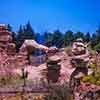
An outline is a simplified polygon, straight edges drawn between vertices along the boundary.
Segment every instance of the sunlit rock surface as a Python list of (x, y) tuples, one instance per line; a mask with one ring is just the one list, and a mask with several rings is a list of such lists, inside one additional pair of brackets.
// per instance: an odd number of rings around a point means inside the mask
[[(12, 77), (17, 75), (22, 76), (22, 68), (24, 68), (28, 73), (28, 75), (27, 80), (31, 80), (35, 86), (36, 85), (38, 84), (39, 88), (41, 85), (43, 86), (47, 84), (48, 84), (47, 77), (47, 73), (48, 73), (47, 69), (47, 65), (46, 63), (48, 59), (51, 60), (55, 61), (60, 59), (61, 61), (59, 63), (61, 66), (59, 79), (58, 77), (58, 83), (62, 84), (69, 83), (70, 77), (72, 73), (75, 69), (75, 67), (72, 67), (71, 62), (72, 56), (68, 56), (66, 52), (63, 50), (64, 51), (55, 52), (51, 57), (48, 53), (48, 58), (45, 54), (43, 57), (43, 61), (45, 61), (45, 63), (38, 65), (35, 66), (35, 64), (33, 65), (29, 65), (29, 60), (27, 59), (28, 55), (29, 52), (33, 52), (30, 50), (34, 50), (34, 48), (44, 50), (45, 52), (49, 49), (48, 48), (42, 45), (38, 44), (33, 40), (26, 40), (22, 46), (21, 47), (19, 52), (17, 54), (16, 51), (16, 47), (12, 40), (11, 32), (7, 31), (8, 30), (4, 27), (6, 26), (0, 26), (0, 76), (10, 76)], [(78, 88), (80, 92), (89, 91), (93, 91), (100, 90), (100, 86), (96, 86), (91, 84), (87, 86), (86, 84), (81, 84)], [(77, 58), (81, 58), (87, 60), (85, 61), (89, 61), (89, 56), (87, 51), (86, 54), (79, 55), (75, 56), (72, 57)], [(90, 69), (89, 74), (92, 73)], [(37, 60), (39, 59), (35, 58), (33, 60), (37, 59)], [(97, 58), (100, 58), (100, 54), (99, 57)], [(32, 61), (32, 56), (31, 59)], [(77, 98), (76, 100), (78, 100)]]
[[(21, 47), (19, 52), (17, 54), (16, 51), (16, 47), (14, 43), (12, 41), (12, 37), (11, 32), (9, 32), (6, 28), (6, 26), (0, 26), (0, 73), (1, 75), (5, 75), (9, 73), (10, 75), (10, 73), (15, 74), (20, 74), (22, 73), (21, 70), (23, 66), (28, 72), (28, 79), (35, 80), (33, 79), (38, 79), (38, 80), (42, 79), (46, 79), (47, 68), (46, 64), (41, 64), (40, 66), (36, 66), (28, 65), (28, 59), (27, 61), (28, 53), (28, 52), (32, 52), (29, 50), (37, 49), (46, 50), (44, 51), (48, 50), (48, 48), (35, 42), (34, 40), (26, 40)], [(62, 83), (64, 82), (62, 81), (64, 81), (68, 82), (71, 74), (74, 69), (75, 68), (72, 68), (70, 63), (70, 59), (66, 53), (64, 52), (60, 52), (48, 58), (54, 60), (61, 59), (60, 65), (61, 64), (60, 76), (58, 81)]]

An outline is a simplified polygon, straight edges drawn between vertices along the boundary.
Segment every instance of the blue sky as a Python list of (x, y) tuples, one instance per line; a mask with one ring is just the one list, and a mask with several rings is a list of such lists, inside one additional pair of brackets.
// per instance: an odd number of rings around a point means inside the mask
[(74, 31), (75, 32), (77, 31), (88, 32), (88, 31), (92, 33), (97, 29), (100, 23), (100, 0), (0, 0), (0, 23), (8, 24), (8, 23), (12, 25), (14, 30), (16, 31), (18, 28), (20, 24), (26, 24), (28, 20), (30, 21), (32, 26), (36, 32), (41, 32), (39, 33), (46, 31), (52, 31), (58, 29), (59, 29), (64, 32), (64, 31), (69, 30), (69, 29)]

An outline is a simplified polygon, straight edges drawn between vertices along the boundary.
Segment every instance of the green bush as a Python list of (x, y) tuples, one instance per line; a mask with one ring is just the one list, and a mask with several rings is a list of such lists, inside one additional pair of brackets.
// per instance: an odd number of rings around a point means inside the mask
[(70, 88), (66, 85), (62, 85), (64, 86), (56, 86), (52, 87), (51, 92), (50, 90), (50, 95), (46, 97), (46, 100), (72, 100), (72, 94)]
[(98, 44), (95, 46), (94, 47), (95, 52), (96, 51), (100, 51), (100, 43)]

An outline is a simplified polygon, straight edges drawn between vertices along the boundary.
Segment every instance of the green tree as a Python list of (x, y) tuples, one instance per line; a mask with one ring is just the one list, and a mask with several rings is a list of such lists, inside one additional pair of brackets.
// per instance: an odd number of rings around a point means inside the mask
[(11, 32), (12, 32), (12, 27), (9, 23), (7, 26), (7, 30)]
[(64, 38), (64, 45), (66, 46), (71, 45), (74, 39), (74, 36), (72, 31), (69, 30), (65, 33)]
[(88, 43), (91, 39), (90, 33), (88, 32), (87, 32), (84, 38), (86, 40), (84, 41)]
[(12, 40), (15, 44), (17, 41), (17, 36), (15, 32), (12, 32)]
[(23, 39), (24, 33), (23, 27), (24, 26), (20, 25), (17, 35), (17, 40), (16, 44), (17, 50), (17, 52), (24, 41), (24, 37)]
[(57, 30), (53, 32), (53, 41), (52, 39), (53, 45), (54, 45), (58, 47), (58, 48), (61, 47), (62, 47), (63, 43), (63, 34), (58, 30)]
[(21, 41), (22, 37), (24, 34), (22, 33), (24, 33), (22, 25), (20, 25), (17, 36), (18, 41)]
[(97, 36), (97, 41), (99, 44), (100, 40), (100, 26), (99, 26), (96, 32)]
[(53, 45), (53, 34), (49, 32), (45, 32), (44, 35), (44, 41), (45, 45), (49, 47)]
[(35, 34), (29, 21), (24, 27), (24, 34), (23, 38), (26, 39), (35, 39)]
[(35, 41), (39, 42), (37, 41), (39, 41), (40, 33), (37, 33), (34, 35)]
[(7, 26), (7, 30), (11, 32), (12, 38), (12, 42), (16, 43), (17, 38), (16, 40), (16, 34), (17, 33), (13, 32), (12, 27), (9, 23)]
[(93, 32), (91, 39), (91, 48), (95, 48), (93, 47), (96, 46), (98, 44), (97, 39), (97, 35), (94, 33)]
[(83, 33), (79, 31), (80, 32), (77, 32), (74, 36), (75, 39), (80, 38), (82, 38), (84, 41), (84, 33)]
[(19, 48), (23, 43), (25, 39), (35, 39), (36, 37), (31, 25), (29, 21), (25, 26), (20, 25), (17, 36), (17, 47)]

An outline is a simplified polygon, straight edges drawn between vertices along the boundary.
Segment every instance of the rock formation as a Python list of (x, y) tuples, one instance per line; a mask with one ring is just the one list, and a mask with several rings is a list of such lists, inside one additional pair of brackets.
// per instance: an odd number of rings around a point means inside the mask
[(26, 60), (27, 56), (27, 54), (26, 56), (24, 51), (24, 55), (20, 54), (21, 53), (16, 53), (16, 45), (13, 43), (12, 38), (12, 33), (8, 31), (8, 30), (6, 26), (7, 25), (0, 25), (0, 75), (4, 75), (3, 74), (5, 75), (11, 72), (12, 73), (14, 72), (12, 70), (16, 68), (20, 67), (26, 64), (27, 64), (28, 61)]
[[(38, 44), (36, 41), (32, 40), (25, 40), (18, 53), (16, 51), (16, 45), (13, 43), (12, 38), (12, 33), (9, 31), (8, 30), (6, 26), (7, 25), (0, 25), (0, 74), (4, 73), (5, 74), (6, 74), (11, 71), (13, 73), (12, 69), (13, 71), (13, 69), (15, 70), (17, 68), (21, 69), (23, 67), (27, 67), (29, 62), (28, 57), (29, 53), (33, 51), (35, 49), (40, 49), (45, 51), (46, 52), (48, 51), (48, 47)], [(10, 70), (11, 68), (12, 70)]]

